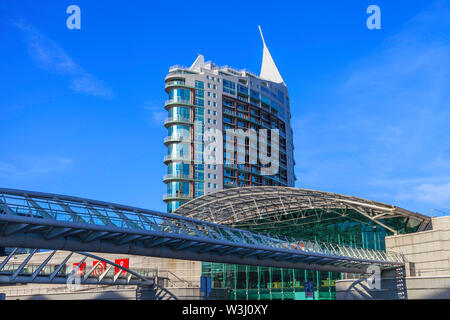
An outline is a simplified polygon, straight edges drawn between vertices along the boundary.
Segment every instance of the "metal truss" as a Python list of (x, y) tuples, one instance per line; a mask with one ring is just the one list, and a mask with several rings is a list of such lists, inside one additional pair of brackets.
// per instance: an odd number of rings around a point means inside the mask
[(59, 250), (119, 253), (201, 261), (305, 269), (358, 273), (365, 273), (368, 265), (374, 264), (384, 268), (390, 268), (405, 264), (403, 256), (397, 253), (355, 248), (311, 241), (302, 241), (294, 239), (271, 237), (247, 231), (181, 216), (110, 203), (68, 196), (18, 190), (0, 189), (0, 245), (7, 247), (38, 248)]
[(382, 221), (389, 219), (401, 217), (408, 221), (414, 222), (418, 227), (418, 231), (423, 231), (430, 227), (431, 219), (427, 216), (416, 213), (391, 205), (378, 202), (340, 194), (296, 188), (273, 186), (257, 186), (253, 187), (230, 188), (202, 196), (184, 204), (175, 211), (176, 214), (221, 224), (246, 226), (250, 227), (260, 224), (263, 218), (273, 220), (276, 228), (278, 221), (291, 219), (293, 224), (304, 218), (314, 217), (318, 221), (326, 218), (326, 214), (330, 212), (352, 210), (388, 230), (393, 234), (397, 234), (397, 231)]
[[(57, 250), (42, 252), (46, 254), (45, 259), (39, 264), (30, 262), (33, 256), (38, 250), (34, 249), (18, 264), (13, 262), (18, 248), (14, 248), (11, 252), (0, 264), (0, 283), (4, 284), (9, 283), (32, 283), (82, 285), (90, 284), (107, 285), (128, 285), (153, 286), (156, 274), (144, 275), (117, 264), (101, 257), (89, 253), (79, 252), (65, 252), (65, 256), (59, 264), (52, 264), (51, 261)], [(75, 266), (69, 270), (67, 266), (70, 258), (80, 257)], [(82, 265), (87, 266), (86, 261), (88, 258), (96, 262), (89, 269), (83, 270)]]

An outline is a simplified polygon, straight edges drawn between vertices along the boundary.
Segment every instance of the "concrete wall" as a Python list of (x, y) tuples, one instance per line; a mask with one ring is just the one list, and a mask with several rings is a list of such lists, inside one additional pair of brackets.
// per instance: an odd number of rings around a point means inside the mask
[[(117, 287), (113, 286), (96, 288), (92, 286), (91, 287), (71, 292), (63, 287), (57, 289), (41, 285), (41, 288), (20, 288), (17, 290), (3, 290), (0, 286), (0, 292), (4, 292), (6, 295), (6, 300), (136, 300), (136, 286), (125, 286)], [(201, 293), (199, 288), (169, 288), (167, 289), (180, 300), (199, 300), (202, 298)]]
[(432, 230), (410, 234), (386, 237), (386, 250), (391, 251), (399, 252), (405, 255), (407, 261), (414, 263), (414, 267), (411, 271), (410, 276), (441, 276), (450, 275), (450, 217), (437, 217), (432, 219)]
[(136, 289), (119, 289), (115, 289), (103, 290), (93, 290), (74, 292), (47, 293), (35, 294), (13, 294), (9, 295), (6, 292), (6, 300), (136, 300)]
[[(386, 250), (398, 252), (404, 254), (407, 261), (406, 268), (406, 277), (403, 282), (406, 292), (407, 299), (450, 299), (450, 216), (446, 217), (436, 217), (432, 218), (432, 230), (409, 234), (386, 237)], [(340, 280), (336, 281), (337, 299), (345, 300), (350, 299), (399, 299), (401, 295), (397, 287), (398, 279), (392, 277), (390, 275), (383, 277), (381, 283), (381, 290), (370, 290), (366, 282), (355, 279)]]
[(349, 279), (345, 280), (336, 280), (336, 300), (371, 300), (375, 299), (386, 300), (395, 300), (399, 299), (399, 294), (395, 286), (394, 282), (390, 279), (383, 280), (382, 283), (381, 289), (377, 290), (373, 290), (369, 289), (367, 282), (363, 279)]

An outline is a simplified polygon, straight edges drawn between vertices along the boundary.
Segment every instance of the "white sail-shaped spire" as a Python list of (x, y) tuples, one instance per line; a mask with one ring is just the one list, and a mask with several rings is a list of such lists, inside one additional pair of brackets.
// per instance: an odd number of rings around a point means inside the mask
[(189, 69), (193, 70), (198, 69), (205, 64), (204, 57), (203, 55), (199, 54), (198, 55), (198, 56), (194, 62)]
[(277, 83), (283, 83), (284, 85), (284, 80), (283, 80), (269, 51), (266, 45), (261, 28), (262, 27), (258, 26), (260, 32), (264, 47), (263, 52), (263, 57), (260, 75), (261, 78)]

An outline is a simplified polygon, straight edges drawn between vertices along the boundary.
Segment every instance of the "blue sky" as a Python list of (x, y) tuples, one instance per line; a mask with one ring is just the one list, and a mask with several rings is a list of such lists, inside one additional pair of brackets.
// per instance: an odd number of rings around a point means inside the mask
[[(164, 78), (170, 66), (175, 64), (190, 65), (199, 53), (218, 64), (259, 71), (262, 57), (262, 46), (257, 27), (261, 24), (269, 49), (290, 91), (298, 187), (348, 194), (393, 204), (429, 215), (434, 208), (450, 212), (450, 1), (323, 1), (312, 3), (297, 1), (233, 1), (221, 2), (169, 1), (116, 1), (9, 1), (0, 3), (0, 140), (0, 186), (73, 195), (166, 211), (161, 197), (166, 191), (161, 179), (167, 170), (162, 161), (167, 151), (162, 142), (167, 133), (162, 124), (166, 115), (163, 104), (167, 97), (164, 91)], [(376, 3), (381, 9), (382, 30), (369, 30), (366, 26), (366, 7)], [(66, 26), (66, 7), (76, 3), (81, 9), (81, 30), (68, 30)]]

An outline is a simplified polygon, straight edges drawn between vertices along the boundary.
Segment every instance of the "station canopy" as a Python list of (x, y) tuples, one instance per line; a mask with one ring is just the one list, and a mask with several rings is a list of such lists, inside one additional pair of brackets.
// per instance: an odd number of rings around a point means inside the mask
[(314, 231), (312, 226), (325, 225), (337, 225), (341, 228), (354, 222), (365, 225), (370, 228), (382, 227), (389, 234), (393, 235), (428, 230), (431, 226), (431, 217), (409, 211), (396, 206), (350, 196), (320, 191), (278, 186), (255, 186), (251, 187), (231, 188), (222, 190), (196, 198), (180, 206), (174, 213), (180, 215), (206, 221), (268, 233), (284, 231), (304, 229)]

